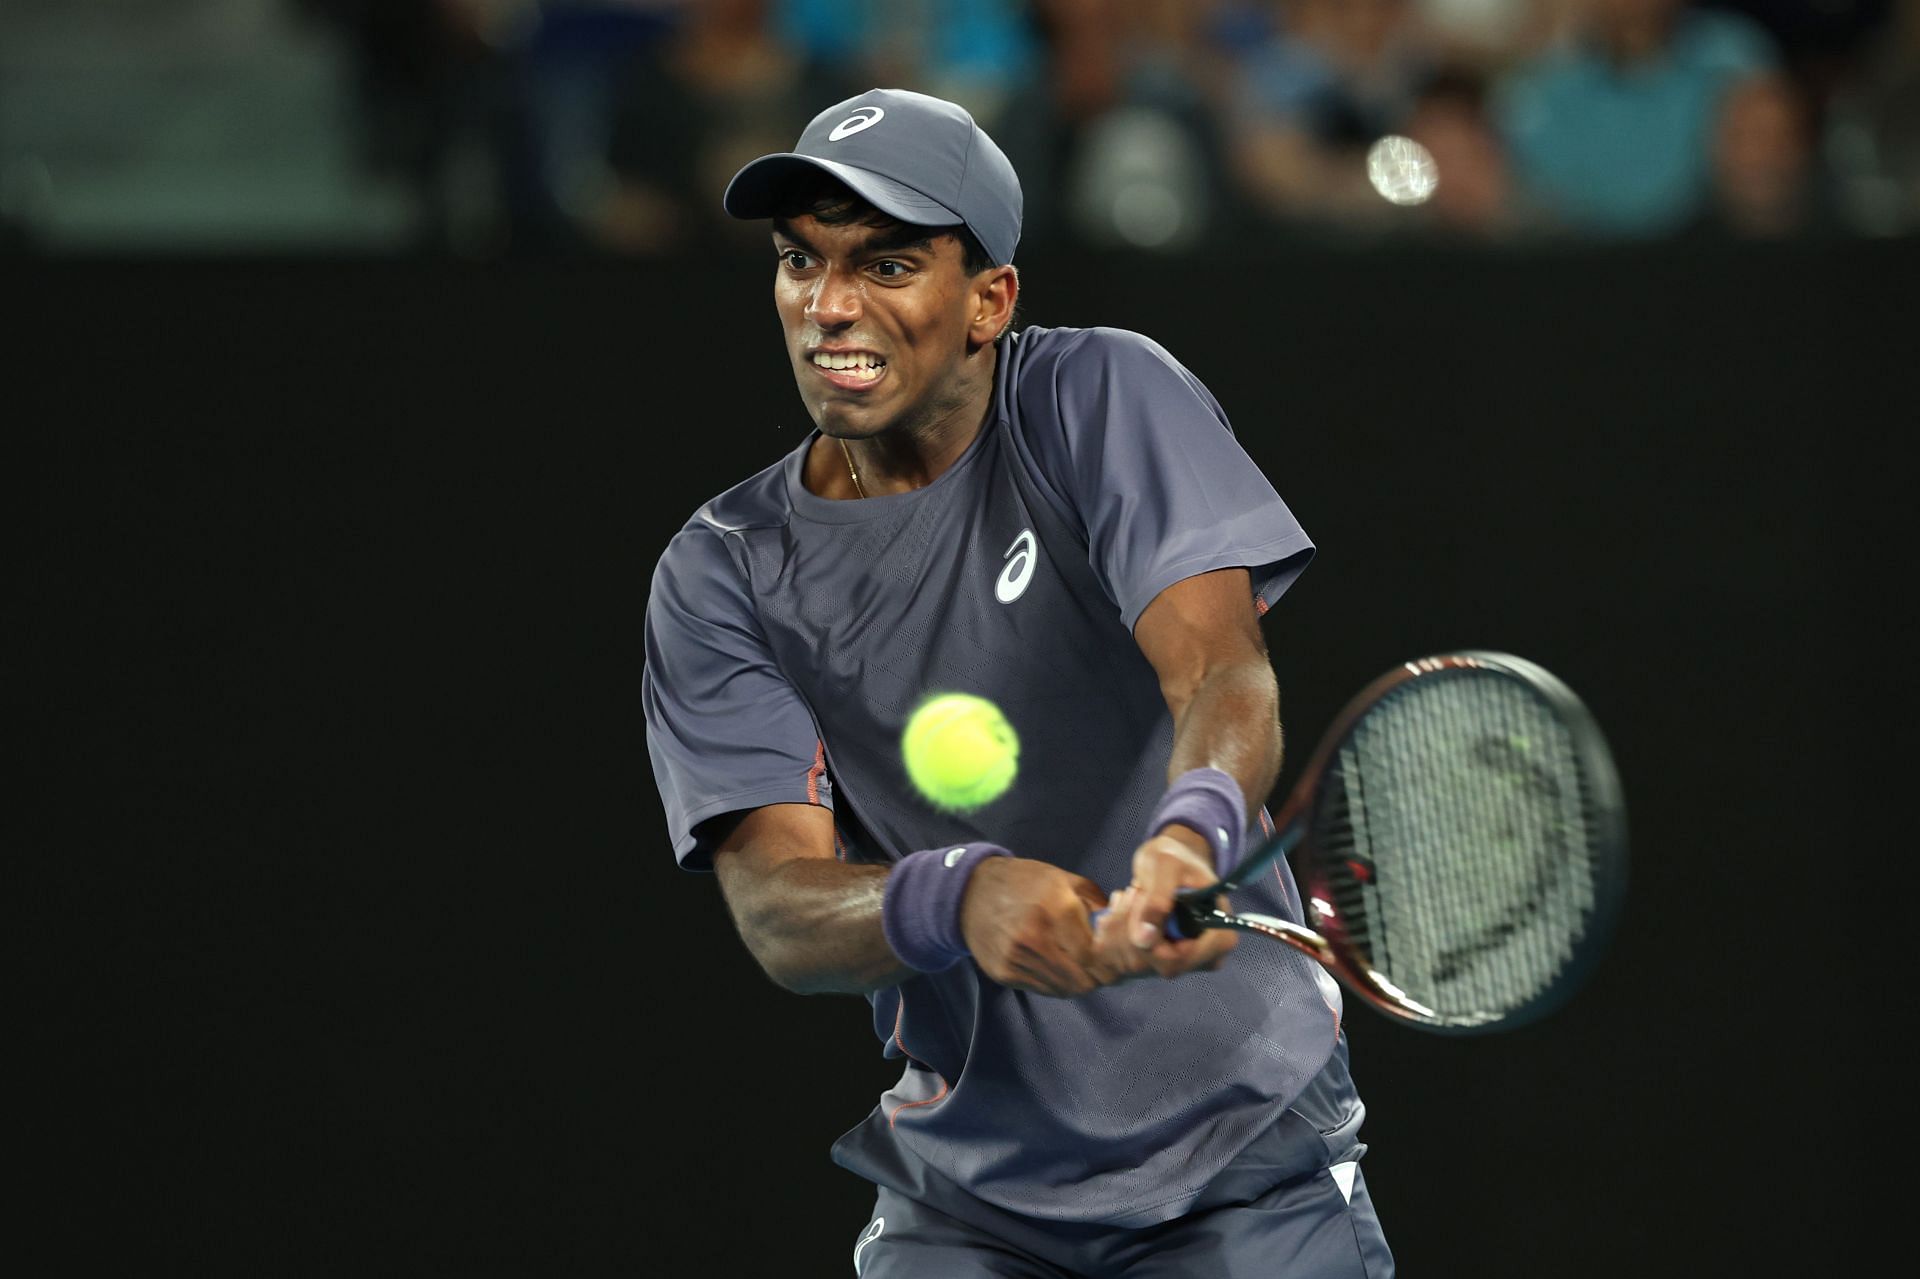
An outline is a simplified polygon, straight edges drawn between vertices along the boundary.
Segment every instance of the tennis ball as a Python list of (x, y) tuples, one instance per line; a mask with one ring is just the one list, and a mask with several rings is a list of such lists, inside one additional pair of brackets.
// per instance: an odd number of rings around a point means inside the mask
[(1019, 746), (1017, 735), (994, 703), (973, 695), (953, 693), (935, 696), (920, 706), (909, 719), (902, 737), (902, 755), (910, 779), (923, 796), (937, 808), (951, 812), (967, 812), (987, 805), (1005, 792), (1016, 777)]

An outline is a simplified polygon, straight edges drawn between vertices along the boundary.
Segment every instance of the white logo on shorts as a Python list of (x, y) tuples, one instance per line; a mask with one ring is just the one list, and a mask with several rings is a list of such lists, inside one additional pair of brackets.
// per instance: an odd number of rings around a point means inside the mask
[(884, 109), (879, 107), (861, 107), (834, 128), (828, 135), (828, 141), (838, 141), (871, 127), (884, 117)]
[(863, 1249), (878, 1239), (884, 1230), (885, 1222), (884, 1217), (876, 1217), (857, 1243), (852, 1256), (857, 1277), (860, 1273)]
[(1008, 562), (996, 582), (995, 591), (997, 599), (1003, 604), (1010, 604), (1022, 596), (1030, 581), (1037, 562), (1037, 543), (1031, 530), (1023, 530), (1006, 552)]

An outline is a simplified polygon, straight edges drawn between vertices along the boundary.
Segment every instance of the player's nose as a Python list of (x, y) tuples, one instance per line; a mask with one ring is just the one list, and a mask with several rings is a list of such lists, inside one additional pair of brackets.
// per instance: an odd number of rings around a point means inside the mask
[(862, 302), (857, 281), (851, 274), (829, 269), (820, 275), (807, 302), (806, 317), (821, 329), (831, 330), (843, 328), (858, 320), (862, 312)]

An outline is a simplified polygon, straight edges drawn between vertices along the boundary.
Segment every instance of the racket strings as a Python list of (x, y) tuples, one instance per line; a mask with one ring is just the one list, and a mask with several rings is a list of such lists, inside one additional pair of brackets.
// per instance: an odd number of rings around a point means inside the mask
[(1551, 988), (1571, 960), (1596, 904), (1590, 804), (1575, 741), (1556, 713), (1525, 686), (1500, 676), (1466, 671), (1454, 676), (1419, 680), (1388, 696), (1359, 724), (1332, 764), (1314, 828), (1314, 848), (1344, 940), (1379, 974), (1443, 1018), (1465, 1024), (1519, 1008)]

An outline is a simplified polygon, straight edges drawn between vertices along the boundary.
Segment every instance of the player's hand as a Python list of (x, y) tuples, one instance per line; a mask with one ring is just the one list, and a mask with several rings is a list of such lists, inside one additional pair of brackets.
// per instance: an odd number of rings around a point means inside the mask
[(1165, 923), (1173, 909), (1175, 893), (1185, 889), (1210, 886), (1218, 878), (1207, 847), (1198, 835), (1174, 826), (1146, 841), (1136, 851), (1133, 863), (1133, 882), (1125, 892), (1125, 918), (1124, 936), (1160, 976), (1171, 978), (1198, 970), (1217, 970), (1238, 941), (1237, 934), (1224, 930), (1208, 930), (1196, 939), (1174, 940), (1165, 936)]
[(989, 857), (973, 870), (961, 907), (961, 932), (982, 973), (1001, 985), (1045, 995), (1067, 997), (1085, 994), (1121, 975), (1096, 962), (1091, 912), (1106, 905), (1106, 893), (1093, 881), (1045, 862), (1015, 857)]

